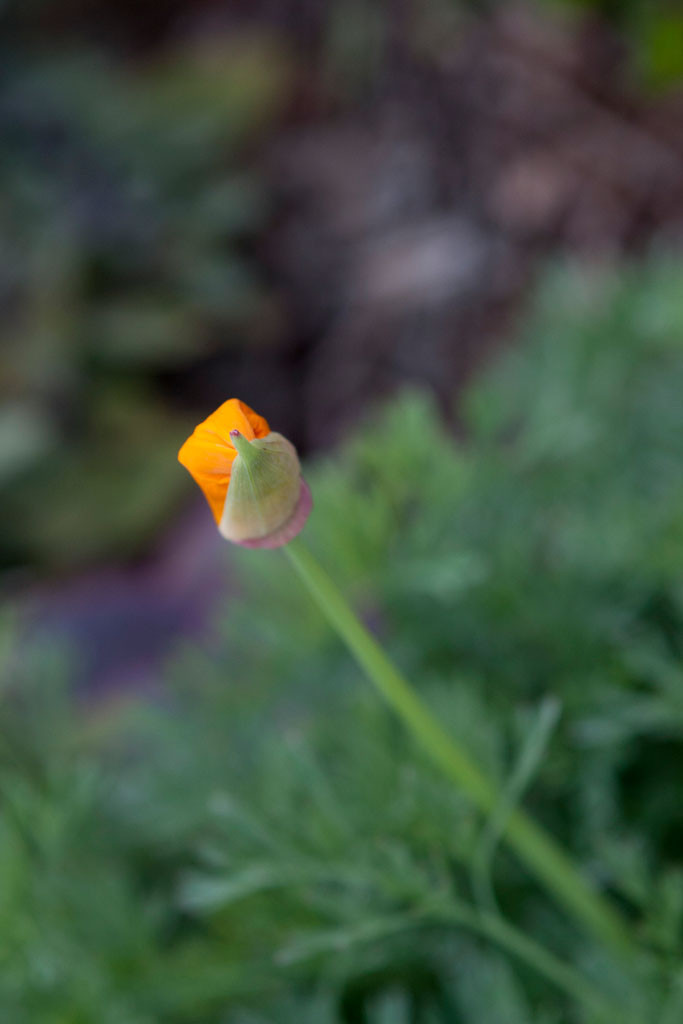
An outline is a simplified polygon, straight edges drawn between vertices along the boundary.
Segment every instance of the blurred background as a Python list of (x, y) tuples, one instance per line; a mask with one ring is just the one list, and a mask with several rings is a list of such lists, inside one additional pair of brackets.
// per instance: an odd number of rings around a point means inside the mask
[[(472, 866), (483, 862), (503, 910), (528, 934), (626, 999), (649, 1024), (683, 1021), (683, 853), (683, 404), (683, 14), (676, 0), (175, 0), (171, 1), (4, 0), (0, 5), (0, 900), (0, 1016), (12, 1024), (333, 1024), (559, 1024), (603, 1019), (455, 921), (481, 890)], [(495, 777), (521, 779), (516, 792), (623, 907), (648, 949), (640, 970), (625, 973), (575, 932), (433, 772), (364, 691), (356, 671), (289, 577), (280, 555), (229, 551), (175, 453), (195, 424), (231, 395), (245, 400), (299, 446), (317, 502), (306, 536), (396, 658)]]

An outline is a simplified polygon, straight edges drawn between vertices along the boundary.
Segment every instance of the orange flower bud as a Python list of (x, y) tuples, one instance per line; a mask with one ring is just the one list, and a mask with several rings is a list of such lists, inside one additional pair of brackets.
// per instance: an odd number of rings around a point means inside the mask
[(281, 435), (270, 431), (267, 421), (237, 399), (230, 399), (198, 426), (182, 447), (178, 456), (179, 461), (191, 474), (204, 493), (220, 531), (227, 539), (247, 547), (278, 547), (290, 541), (303, 528), (312, 507), (310, 491), (301, 476), (298, 457), (294, 446)]

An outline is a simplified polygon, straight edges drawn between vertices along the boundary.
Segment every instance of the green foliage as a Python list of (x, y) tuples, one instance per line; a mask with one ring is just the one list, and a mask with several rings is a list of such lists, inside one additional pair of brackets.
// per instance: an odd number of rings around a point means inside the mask
[[(18, 44), (1, 43), (0, 114), (4, 150), (0, 159), (0, 300), (3, 304), (0, 377), (0, 563), (56, 565), (69, 564), (142, 546), (181, 490), (168, 456), (189, 425), (164, 398), (163, 378), (256, 334), (253, 324), (271, 322), (269, 299), (242, 253), (244, 239), (261, 226), (269, 204), (260, 182), (248, 173), (242, 151), (275, 114), (286, 91), (287, 67), (282, 55), (264, 38), (220, 38), (125, 66), (84, 45), (51, 57), (26, 33)], [(111, 447), (123, 421), (135, 424), (133, 477)], [(140, 506), (141, 515), (118, 514), (116, 497), (133, 482), (128, 504)], [(86, 487), (100, 516), (80, 507)]]
[(642, 17), (640, 26), (642, 39), (640, 61), (645, 76), (653, 84), (662, 88), (679, 84), (683, 76), (683, 15), (672, 7), (661, 12), (658, 16)]
[(629, 50), (631, 63), (641, 86), (659, 89), (678, 87), (683, 79), (683, 20), (677, 0), (542, 0), (546, 6), (578, 12), (588, 12), (601, 16), (609, 24), (620, 31)]
[(222, 1024), (426, 1021), (430, 1024), (598, 1024), (616, 1020), (673, 1024), (682, 1016), (683, 780), (683, 530), (683, 268), (662, 260), (612, 273), (559, 268), (543, 289), (524, 343), (471, 390), (462, 408), (467, 441), (455, 443), (426, 397), (409, 394), (363, 425), (342, 451), (309, 471), (316, 504), (305, 537), (448, 728), (499, 781), (509, 801), (519, 800), (567, 846), (585, 873), (622, 905), (642, 950), (634, 964), (619, 964), (574, 929), (499, 844), (499, 824), (482, 822), (425, 760), (363, 682), (278, 553), (237, 551), (245, 590), (223, 613), (224, 641), (211, 653), (184, 648), (169, 667), (167, 696), (161, 705), (137, 702), (77, 715), (59, 683), (69, 668), (54, 650), (16, 656), (16, 644), (0, 638), (4, 687), (1, 729), (0, 901), (3, 921), (0, 1009), (12, 1022)]

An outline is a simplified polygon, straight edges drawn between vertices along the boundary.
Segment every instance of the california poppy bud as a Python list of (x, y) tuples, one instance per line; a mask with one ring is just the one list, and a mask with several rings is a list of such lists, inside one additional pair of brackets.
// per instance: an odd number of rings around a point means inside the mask
[(208, 501), (220, 532), (229, 540), (244, 546), (274, 548), (287, 543), (303, 528), (312, 507), (310, 491), (301, 476), (298, 457), (294, 446), (280, 434), (271, 431), (266, 421), (238, 399), (230, 399), (198, 426), (180, 450), (178, 458), (199, 485)]

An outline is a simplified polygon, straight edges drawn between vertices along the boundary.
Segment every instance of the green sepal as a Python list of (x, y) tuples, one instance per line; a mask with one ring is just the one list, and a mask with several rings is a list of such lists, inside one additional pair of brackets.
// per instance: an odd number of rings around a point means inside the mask
[(297, 507), (301, 490), (300, 464), (294, 446), (278, 433), (272, 432), (264, 438), (249, 441), (240, 434), (233, 442), (238, 453), (234, 461), (223, 513), (219, 527), (221, 534), (229, 540), (237, 543), (266, 537), (280, 529), (293, 515)]

